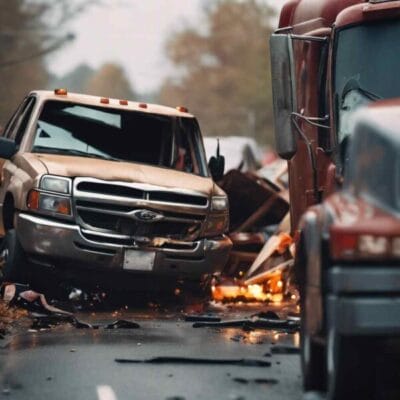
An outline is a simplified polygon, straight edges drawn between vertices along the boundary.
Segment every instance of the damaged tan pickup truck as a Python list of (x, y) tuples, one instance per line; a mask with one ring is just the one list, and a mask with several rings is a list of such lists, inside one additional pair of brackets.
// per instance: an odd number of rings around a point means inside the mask
[(225, 234), (228, 227), (228, 203), (226, 195), (214, 182), (211, 176), (221, 175), (219, 154), (207, 168), (199, 125), (194, 117), (183, 107), (173, 108), (141, 103), (69, 93), (63, 89), (53, 91), (34, 91), (26, 97), (6, 126), (0, 141), (0, 235), (4, 236), (1, 254), (4, 260), (3, 275), (6, 280), (26, 281), (33, 266), (47, 267), (59, 274), (70, 271), (96, 279), (97, 273), (113, 272), (112, 276), (159, 277), (185, 278), (195, 280), (219, 271), (225, 264), (232, 244)]

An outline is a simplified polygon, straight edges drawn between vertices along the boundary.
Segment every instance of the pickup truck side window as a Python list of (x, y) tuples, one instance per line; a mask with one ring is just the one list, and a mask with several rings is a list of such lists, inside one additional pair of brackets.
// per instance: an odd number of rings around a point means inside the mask
[(27, 103), (22, 112), (18, 122), (14, 130), (12, 137), (18, 145), (21, 143), (23, 137), (26, 130), (27, 125), (30, 119), (36, 100), (34, 97), (30, 97), (32, 98), (29, 98)]
[(18, 107), (6, 125), (3, 132), (3, 136), (9, 138), (11, 137), (15, 127), (28, 102), (30, 100), (26, 97), (21, 104)]

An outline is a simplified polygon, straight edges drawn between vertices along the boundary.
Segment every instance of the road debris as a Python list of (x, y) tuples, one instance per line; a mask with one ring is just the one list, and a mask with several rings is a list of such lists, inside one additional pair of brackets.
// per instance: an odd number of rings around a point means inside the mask
[(50, 313), (64, 315), (72, 315), (71, 313), (60, 309), (49, 304), (43, 294), (30, 290), (29, 285), (20, 284), (4, 283), (0, 289), (0, 293), (4, 301), (8, 304), (12, 306), (16, 306), (29, 310), (27, 311), (39, 312), (47, 314)]
[(165, 357), (156, 357), (148, 359), (123, 359), (119, 358), (115, 359), (115, 362), (125, 364), (196, 364), (225, 365), (229, 365), (251, 367), (271, 367), (271, 362), (259, 359), (247, 359), (243, 358), (239, 359), (217, 358), (206, 358), (184, 357), (177, 357), (167, 356)]
[(230, 340), (235, 342), (239, 342), (245, 339), (245, 336), (240, 334), (238, 334), (230, 338)]
[(299, 347), (287, 346), (279, 345), (277, 345), (271, 348), (271, 353), (274, 354), (280, 354), (291, 355), (298, 354), (300, 353), (300, 349)]
[(181, 396), (174, 396), (170, 397), (167, 397), (166, 400), (186, 400), (186, 398)]
[(244, 384), (248, 384), (252, 383), (259, 384), (277, 384), (280, 382), (276, 379), (266, 378), (261, 378), (249, 379), (240, 377), (239, 377), (232, 378), (232, 380), (237, 383)]
[(118, 320), (114, 322), (104, 326), (104, 329), (136, 329), (140, 328), (140, 325), (137, 323), (132, 321), (126, 320)]
[(34, 318), (31, 328), (35, 330), (48, 329), (62, 324), (69, 323), (73, 326), (78, 329), (98, 329), (98, 326), (93, 325), (79, 320), (72, 315), (56, 314), (49, 315), (45, 315), (31, 314)]
[(241, 319), (229, 320), (218, 322), (197, 322), (193, 324), (193, 328), (202, 328), (206, 327), (215, 328), (231, 328), (238, 327), (244, 329), (266, 329), (279, 330), (289, 332), (295, 332), (299, 330), (299, 325), (298, 321), (294, 321), (286, 319), (270, 319), (255, 317), (247, 319)]
[(285, 300), (296, 303), (298, 299), (298, 295), (294, 285), (292, 276), (294, 247), (294, 242), (291, 232), (287, 175), (287, 162), (278, 160), (257, 170), (243, 172), (236, 170), (231, 170), (225, 175), (220, 184), (227, 194), (230, 202), (230, 211), (231, 229), (229, 236), (233, 244), (232, 250), (228, 263), (220, 277), (212, 287), (212, 299), (218, 302), (255, 302), (280, 303)]
[(230, 209), (230, 216), (231, 230), (235, 232), (245, 232), (252, 228), (258, 228), (279, 223), (288, 211), (289, 207), (287, 200), (267, 181), (251, 172), (243, 173), (237, 170), (230, 170), (223, 178), (220, 185), (227, 194), (229, 199)]
[(266, 319), (280, 320), (281, 319), (277, 313), (273, 311), (269, 310), (265, 312), (261, 312), (251, 315), (252, 318), (255, 317)]
[(214, 316), (210, 315), (186, 315), (183, 319), (187, 322), (220, 322), (222, 318)]

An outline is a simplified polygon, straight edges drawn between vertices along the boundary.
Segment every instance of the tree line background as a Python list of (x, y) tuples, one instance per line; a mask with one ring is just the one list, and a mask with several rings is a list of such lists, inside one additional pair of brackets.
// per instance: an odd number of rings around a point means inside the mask
[(0, 83), (1, 87), (0, 106), (0, 126), (4, 125), (26, 93), (35, 88), (67, 87), (71, 91), (143, 101), (150, 101), (173, 106), (185, 104), (199, 119), (204, 133), (211, 136), (223, 136), (236, 135), (253, 137), (262, 145), (272, 143), (272, 106), (268, 39), (273, 29), (274, 10), (263, 1), (251, 0), (210, 0), (206, 2), (203, 11), (203, 25), (184, 28), (171, 33), (165, 44), (166, 56), (175, 68), (156, 93), (137, 93), (120, 65), (110, 62), (97, 69), (82, 64), (64, 76), (52, 76), (46, 68), (44, 57), (51, 52), (59, 52), (75, 36), (61, 27), (68, 27), (68, 23), (79, 13), (84, 12), (100, 0), (84, 0), (71, 2), (67, 0), (0, 0)]

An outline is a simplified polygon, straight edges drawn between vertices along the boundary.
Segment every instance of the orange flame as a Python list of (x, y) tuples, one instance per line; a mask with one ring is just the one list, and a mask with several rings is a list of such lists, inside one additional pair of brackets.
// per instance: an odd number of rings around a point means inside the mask
[(281, 273), (276, 273), (269, 278), (264, 284), (254, 284), (248, 285), (237, 283), (223, 282), (212, 286), (212, 296), (213, 300), (221, 302), (230, 301), (245, 301), (249, 302), (253, 301), (266, 302), (280, 302), (283, 300), (284, 284)]

